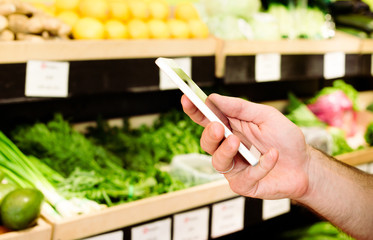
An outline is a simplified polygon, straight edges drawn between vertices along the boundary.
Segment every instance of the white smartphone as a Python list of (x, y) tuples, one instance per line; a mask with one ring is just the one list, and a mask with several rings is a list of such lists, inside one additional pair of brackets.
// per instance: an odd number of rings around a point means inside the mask
[[(191, 101), (210, 121), (214, 121), (219, 122), (224, 126), (225, 132), (225, 138), (234, 133), (232, 133), (228, 126), (228, 119), (221, 112), (218, 108), (209, 101), (207, 101), (207, 96), (198, 86), (177, 64), (173, 59), (165, 58), (157, 58), (156, 63), (159, 67), (177, 86)], [(261, 154), (254, 145), (251, 146), (249, 151), (244, 144), (240, 143), (239, 148), (239, 153), (254, 167), (258, 162)]]

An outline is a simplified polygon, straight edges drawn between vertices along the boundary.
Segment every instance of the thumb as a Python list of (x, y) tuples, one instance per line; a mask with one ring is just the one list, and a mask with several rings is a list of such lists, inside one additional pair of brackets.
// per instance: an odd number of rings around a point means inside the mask
[(248, 168), (248, 177), (250, 181), (257, 182), (264, 178), (274, 167), (276, 165), (279, 155), (278, 151), (276, 149), (272, 148), (269, 151), (262, 155), (259, 161), (259, 164), (251, 168)]

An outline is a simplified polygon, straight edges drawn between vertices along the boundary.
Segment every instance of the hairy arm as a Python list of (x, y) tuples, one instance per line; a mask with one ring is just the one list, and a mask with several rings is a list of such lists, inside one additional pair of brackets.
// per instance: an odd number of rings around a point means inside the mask
[(347, 233), (358, 239), (372, 239), (373, 233), (373, 175), (365, 173), (355, 168), (345, 164), (315, 149), (311, 148), (310, 157), (311, 155), (308, 172), (309, 184), (307, 192), (297, 200), (314, 210)]
[[(266, 199), (291, 198), (309, 207), (347, 233), (359, 239), (371, 239), (373, 235), (373, 176), (338, 161), (307, 145), (300, 129), (274, 108), (238, 99), (213, 94), (208, 98), (229, 118), (229, 124), (234, 134), (225, 139), (223, 127), (219, 123), (209, 122), (184, 95), (181, 101), (185, 112), (197, 123), (205, 127), (201, 140), (201, 145), (204, 150), (212, 155), (212, 163), (216, 170), (223, 171), (230, 169), (234, 160), (235, 164), (233, 170), (225, 174), (232, 190), (243, 196)], [(238, 153), (238, 147), (240, 141), (249, 146), (253, 143), (263, 155), (256, 166), (252, 166), (243, 159)]]

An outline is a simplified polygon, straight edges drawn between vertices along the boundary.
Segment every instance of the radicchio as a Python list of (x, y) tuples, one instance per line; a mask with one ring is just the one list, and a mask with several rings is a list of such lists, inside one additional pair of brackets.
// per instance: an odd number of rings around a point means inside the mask
[(352, 102), (343, 91), (338, 90), (332, 93), (318, 97), (316, 102), (307, 105), (310, 110), (322, 121), (326, 123), (331, 126), (340, 128), (344, 130), (348, 136), (352, 136), (356, 133), (357, 123), (356, 124), (357, 117), (357, 113), (354, 111)]

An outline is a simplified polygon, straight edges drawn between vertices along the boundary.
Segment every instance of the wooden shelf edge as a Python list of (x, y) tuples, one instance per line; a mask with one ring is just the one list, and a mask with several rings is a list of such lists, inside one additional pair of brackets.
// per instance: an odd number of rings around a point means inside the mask
[(1, 234), (0, 235), (0, 240), (26, 240), (31, 239), (46, 240), (50, 240), (52, 236), (52, 229), (51, 225), (46, 222), (41, 218), (39, 218), (36, 226), (23, 230), (17, 231), (13, 231)]
[(371, 148), (368, 148), (352, 152), (336, 156), (335, 158), (345, 163), (350, 165), (355, 166), (362, 164), (373, 162), (373, 147), (369, 147)]
[(329, 52), (360, 53), (360, 39), (351, 35), (339, 32), (337, 32), (334, 38), (322, 40), (311, 40), (303, 39), (270, 41), (254, 40), (240, 40), (224, 41), (223, 54), (224, 56), (247, 55), (253, 55), (261, 53), (266, 53), (295, 54), (323, 54)]
[[(47, 216), (44, 216), (49, 223), (53, 225), (53, 239), (74, 239), (81, 238), (119, 229), (158, 218), (206, 205), (237, 196), (236, 194), (231, 191), (226, 179), (220, 180), (178, 191), (119, 205), (108, 208), (98, 212), (61, 220), (62, 221), (56, 221)], [(79, 224), (79, 228), (75, 227)]]
[(146, 58), (155, 58), (161, 56), (167, 57), (202, 56), (215, 56), (216, 42), (214, 38), (206, 39), (192, 39), (146, 40), (77, 40), (34, 42), (23, 42), (19, 41), (9, 42), (0, 42), (0, 63), (21, 63), (30, 60), (46, 60), (55, 61), (94, 60), (119, 59)]

